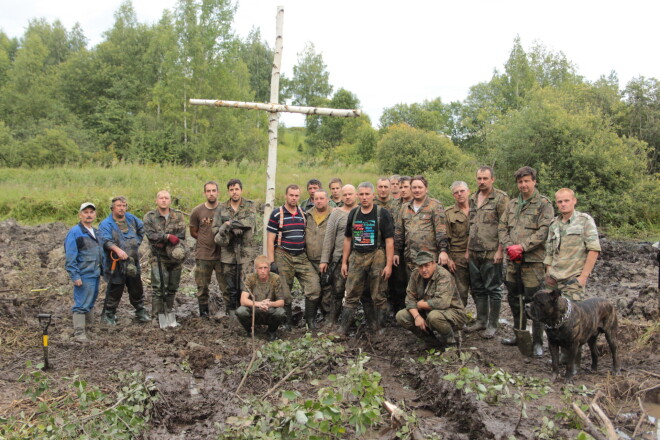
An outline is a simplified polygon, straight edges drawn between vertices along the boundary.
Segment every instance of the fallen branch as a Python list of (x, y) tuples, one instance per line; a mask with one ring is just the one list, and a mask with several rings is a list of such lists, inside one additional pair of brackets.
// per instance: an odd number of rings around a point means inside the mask
[(631, 438), (636, 438), (637, 433), (647, 416), (641, 400), (638, 396), (637, 400), (640, 407), (641, 412), (640, 417), (633, 433)]
[(572, 407), (575, 412), (585, 425), (584, 430), (589, 434), (596, 440), (608, 440), (606, 436), (602, 434), (594, 424), (590, 421), (588, 417), (580, 408), (576, 403), (572, 403)]
[(303, 370), (307, 368), (323, 357), (323, 355), (319, 355), (306, 364), (302, 367), (295, 367), (286, 375), (281, 379), (262, 396), (262, 399), (267, 397), (273, 392), (291, 376), (299, 369)]
[(660, 374), (659, 374), (644, 370), (638, 370), (646, 374), (648, 374), (657, 378), (660, 378)]
[(590, 406), (591, 408), (596, 414), (602, 425), (604, 425), (607, 431), (607, 440), (618, 440), (619, 438), (612, 423), (597, 403), (593, 402)]

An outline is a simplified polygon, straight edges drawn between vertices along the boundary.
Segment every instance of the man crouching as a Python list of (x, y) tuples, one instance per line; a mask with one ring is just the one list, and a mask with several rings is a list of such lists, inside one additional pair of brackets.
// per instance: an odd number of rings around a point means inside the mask
[(287, 320), (284, 310), (284, 299), (282, 283), (278, 274), (270, 273), (270, 264), (267, 257), (262, 255), (254, 260), (255, 272), (246, 277), (240, 299), (240, 306), (236, 311), (236, 316), (250, 336), (252, 332), (252, 311), (254, 306), (255, 314), (254, 325), (268, 325), (268, 340), (277, 340), (277, 328)]
[[(425, 342), (429, 346), (438, 346), (443, 350), (449, 344), (454, 343), (454, 336), (453, 327), (462, 328), (466, 321), (466, 316), (463, 304), (459, 296), (455, 282), (451, 274), (441, 266), (437, 264), (433, 255), (425, 251), (419, 251), (414, 260), (418, 268), (413, 271), (407, 287), (406, 304), (406, 309), (399, 311), (396, 316), (397, 322), (403, 327), (411, 331)], [(433, 331), (437, 332), (439, 339), (435, 337)]]

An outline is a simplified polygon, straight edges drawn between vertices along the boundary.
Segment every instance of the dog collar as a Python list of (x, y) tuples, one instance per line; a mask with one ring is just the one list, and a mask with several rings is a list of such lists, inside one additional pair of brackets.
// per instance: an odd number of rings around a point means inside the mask
[(562, 317), (556, 324), (552, 325), (545, 324), (545, 328), (548, 329), (557, 329), (561, 327), (566, 321), (570, 315), (572, 311), (572, 302), (568, 299), (566, 299), (568, 304), (567, 310), (565, 314)]

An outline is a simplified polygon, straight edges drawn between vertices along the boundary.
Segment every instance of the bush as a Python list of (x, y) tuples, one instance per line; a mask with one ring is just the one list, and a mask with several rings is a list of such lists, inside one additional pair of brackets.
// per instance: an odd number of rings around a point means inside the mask
[(404, 124), (399, 124), (390, 127), (377, 144), (376, 155), (378, 161), (383, 172), (414, 175), (422, 173), (426, 173), (456, 167), (468, 159), (452, 142), (448, 137), (435, 133), (414, 128)]

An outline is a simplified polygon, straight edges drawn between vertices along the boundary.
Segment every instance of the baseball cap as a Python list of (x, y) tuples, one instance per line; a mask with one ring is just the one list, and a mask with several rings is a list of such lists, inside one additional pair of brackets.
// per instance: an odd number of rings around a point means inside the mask
[(96, 210), (96, 208), (94, 204), (90, 202), (86, 202), (82, 203), (79, 209), (79, 211), (81, 211), (89, 207), (94, 208), (92, 209)]
[(414, 259), (414, 263), (419, 266), (430, 262), (435, 261), (435, 260), (434, 256), (430, 253), (426, 251), (419, 251)]

